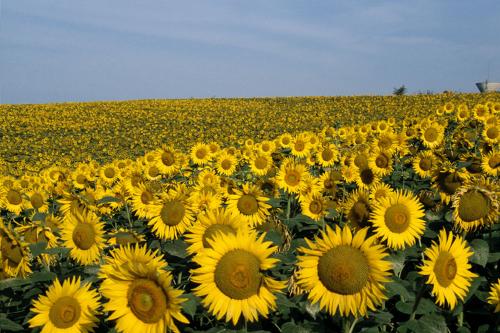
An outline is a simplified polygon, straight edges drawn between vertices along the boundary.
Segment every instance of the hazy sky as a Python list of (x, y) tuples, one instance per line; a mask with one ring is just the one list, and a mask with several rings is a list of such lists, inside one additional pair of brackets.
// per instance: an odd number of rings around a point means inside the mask
[(214, 1), (46, 0), (0, 0), (0, 103), (27, 103), (155, 98), (316, 95), (391, 94), (394, 87), (405, 84), (410, 92), (433, 90), (475, 91), (474, 82), (486, 79), (490, 62), (490, 80), (500, 81), (500, 1), (462, 0), (337, 1), (291, 0)]

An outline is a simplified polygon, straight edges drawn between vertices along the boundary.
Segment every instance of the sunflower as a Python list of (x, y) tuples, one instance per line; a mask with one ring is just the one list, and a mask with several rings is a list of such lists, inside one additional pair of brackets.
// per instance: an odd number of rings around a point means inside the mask
[(381, 177), (387, 175), (391, 173), (393, 168), (392, 166), (393, 162), (392, 155), (389, 153), (379, 149), (375, 149), (371, 152), (371, 156), (368, 159), (368, 166), (376, 175)]
[(182, 303), (187, 300), (181, 297), (183, 292), (172, 287), (172, 276), (170, 272), (158, 269), (156, 265), (134, 261), (130, 261), (119, 266), (115, 266), (116, 270), (110, 272), (106, 282), (102, 284), (100, 289), (103, 295), (110, 300), (104, 306), (104, 310), (110, 312), (109, 320), (116, 320), (116, 331), (127, 333), (138, 332), (164, 332), (168, 330), (175, 332), (180, 332), (175, 321), (187, 324), (188, 320), (181, 312)]
[(256, 154), (250, 158), (249, 162), (251, 171), (258, 176), (265, 176), (273, 166), (273, 161), (270, 155), (264, 154), (260, 153), (262, 154)]
[(190, 202), (187, 194), (183, 192), (182, 187), (178, 187), (169, 191), (161, 200), (150, 208), (152, 218), (147, 223), (158, 238), (171, 240), (177, 238), (185, 232), (191, 225), (194, 217)]
[(318, 221), (322, 218), (327, 214), (327, 200), (321, 194), (315, 193), (311, 193), (305, 196), (301, 196), (300, 200), (301, 210), (303, 215), (307, 216), (316, 221)]
[(466, 104), (460, 104), (457, 109), (456, 115), (456, 119), (458, 123), (463, 122), (468, 119), (469, 119), (470, 115), (470, 112)]
[(0, 218), (0, 257), (1, 269), (8, 277), (25, 277), (31, 274), (30, 261), (27, 245), (23, 243), (4, 225), (2, 220)]
[(240, 218), (251, 227), (262, 223), (269, 214), (270, 205), (268, 204), (269, 198), (265, 196), (258, 186), (247, 183), (246, 182), (241, 190), (235, 188), (233, 190), (235, 194), (228, 195), (227, 205), (227, 209)]
[(341, 171), (342, 176), (345, 183), (351, 183), (355, 182), (358, 176), (357, 174), (358, 169), (353, 167), (346, 166), (342, 166), (340, 171)]
[(420, 238), (424, 232), (426, 226), (425, 222), (422, 218), (425, 214), (422, 204), (419, 201), (412, 193), (405, 191), (398, 190), (390, 196), (380, 199), (374, 207), (369, 219), (373, 225), (376, 236), (387, 242), (388, 246), (393, 249), (403, 249), (407, 246), (412, 246), (416, 240)]
[(158, 162), (157, 161), (150, 163), (146, 163), (145, 165), (141, 167), (142, 172), (145, 178), (150, 181), (160, 180), (162, 177), (162, 172), (161, 174), (160, 169), (158, 166)]
[(290, 145), (291, 150), (291, 154), (299, 158), (304, 158), (308, 156), (309, 156), (310, 152), (311, 146), (307, 138), (303, 135), (298, 134), (300, 135), (298, 135), (292, 139), (292, 141)]
[[(16, 233), (22, 237), (25, 243), (30, 244), (34, 244), (38, 242), (47, 242), (47, 248), (54, 248), (58, 246), (58, 239), (53, 233), (51, 228), (43, 226), (41, 223), (33, 222), (25, 225), (21, 225), (15, 228)], [(44, 264), (48, 265), (52, 265), (56, 261), (56, 256), (48, 254), (42, 253), (38, 259)]]
[(486, 154), (482, 157), (481, 166), (485, 173), (492, 176), (498, 176), (500, 173), (500, 153), (498, 150), (494, 150), (487, 154)]
[(415, 172), (422, 178), (430, 178), (433, 172), (433, 168), (437, 166), (437, 160), (435, 155), (430, 151), (423, 151), (416, 156), (413, 160), (412, 165)]
[(232, 321), (235, 326), (242, 315), (249, 322), (257, 321), (259, 315), (267, 317), (270, 309), (276, 309), (276, 296), (272, 294), (285, 288), (286, 283), (277, 281), (266, 275), (265, 271), (271, 269), (277, 264), (278, 260), (270, 257), (277, 249), (272, 243), (264, 241), (265, 233), (256, 238), (254, 233), (249, 233), (240, 231), (236, 235), (231, 233), (218, 233), (213, 235), (211, 239), (207, 239), (210, 247), (203, 250), (192, 260), (201, 267), (191, 271), (192, 276), (191, 280), (199, 285), (194, 288), (194, 294), (202, 298), (201, 304), (220, 320), (224, 318), (226, 322)]
[(348, 222), (352, 228), (360, 228), (368, 226), (369, 216), (371, 211), (371, 207), (369, 197), (369, 192), (362, 190), (356, 190), (351, 193), (347, 199), (342, 205), (342, 209), (347, 218)]
[(488, 300), (488, 303), (494, 306), (495, 306), (494, 312), (500, 312), (500, 278), (499, 278), (496, 283), (492, 283), (490, 289)]
[(497, 125), (490, 125), (485, 127), (482, 133), (482, 135), (485, 141), (491, 145), (493, 145), (499, 142), (500, 138), (500, 131)]
[(283, 133), (278, 139), (278, 142), (281, 147), (286, 148), (290, 147), (293, 138), (291, 134), (287, 133)]
[(97, 276), (101, 279), (103, 279), (102, 284), (104, 288), (112, 287), (113, 274), (118, 271), (124, 266), (130, 263), (146, 265), (146, 264), (158, 270), (162, 270), (168, 265), (163, 259), (163, 255), (157, 250), (148, 249), (146, 245), (140, 246), (137, 244), (132, 244), (128, 243), (128, 244), (121, 246), (112, 250), (109, 255), (105, 257), (104, 262), (100, 267)]
[(88, 265), (98, 262), (100, 257), (100, 253), (104, 246), (104, 225), (95, 213), (89, 211), (85, 211), (82, 213), (71, 214), (62, 227), (62, 239), (64, 242), (64, 246), (70, 249), (70, 257), (77, 261), (79, 264)]
[(374, 202), (379, 200), (379, 199), (393, 195), (395, 192), (390, 186), (384, 183), (379, 183), (370, 189), (369, 199)]
[(205, 165), (209, 162), (211, 158), (211, 154), (209, 145), (202, 143), (198, 143), (192, 147), (190, 156), (193, 163), (198, 165), (201, 166)]
[(290, 161), (283, 162), (278, 173), (276, 177), (277, 182), (279, 187), (289, 193), (298, 193), (304, 185), (304, 179), (308, 173), (304, 164), (297, 163), (292, 160), (288, 160)]
[(393, 132), (387, 131), (379, 134), (379, 135), (374, 141), (374, 145), (380, 149), (389, 153), (393, 153), (397, 146), (397, 142), (396, 137)]
[(119, 170), (114, 164), (110, 163), (102, 166), (99, 171), (100, 180), (104, 182), (105, 184), (109, 186), (111, 185), (118, 179), (119, 175)]
[(161, 148), (155, 151), (157, 163), (157, 167), (160, 173), (166, 176), (171, 176), (176, 173), (180, 170), (181, 165), (180, 152), (176, 151), (173, 145), (168, 146), (164, 144)]
[(317, 152), (316, 155), (317, 158), (319, 163), (322, 167), (329, 167), (333, 166), (338, 159), (339, 154), (337, 149), (335, 145), (334, 144), (330, 144), (325, 147), (320, 148)]
[(392, 267), (390, 261), (386, 260), (387, 255), (383, 246), (377, 243), (374, 236), (367, 238), (368, 228), (363, 228), (353, 234), (347, 225), (341, 230), (337, 225), (334, 231), (328, 225), (325, 232), (321, 232), (321, 238), (316, 236), (313, 242), (305, 238), (308, 248), (302, 247), (298, 249), (303, 255), (298, 256), (298, 262), (297, 285), (308, 292), (308, 299), (313, 303), (319, 303), (320, 309), (326, 309), (329, 314), (333, 316), (338, 312), (343, 316), (366, 316), (368, 309), (373, 310), (388, 298), (384, 295), (385, 283), (389, 281), (390, 271)]
[(267, 155), (271, 155), (276, 149), (276, 145), (274, 142), (274, 141), (265, 140), (261, 142), (259, 149), (260, 152)]
[(439, 191), (440, 197), (442, 202), (446, 204), (449, 203), (452, 197), (456, 193), (457, 189), (464, 185), (467, 179), (467, 174), (464, 172), (453, 167), (445, 165), (435, 171), (432, 180), (432, 187)]
[(132, 191), (131, 194), (132, 209), (138, 217), (143, 218), (152, 218), (153, 214), (152, 210), (155, 205), (157, 205), (158, 198), (152, 188), (142, 183), (138, 183), (136, 187), (131, 188)]
[(190, 201), (192, 205), (192, 210), (195, 212), (201, 213), (214, 210), (219, 208), (222, 204), (222, 197), (219, 192), (205, 191), (194, 191), (190, 197)]
[(13, 186), (9, 188), (0, 188), (0, 207), (3, 208), (12, 213), (19, 215), (24, 208), (24, 194), (21, 188)]
[(486, 105), (480, 104), (476, 104), (473, 109), (472, 112), (474, 119), (481, 121), (485, 119), (489, 114), (489, 109)]
[(69, 332), (93, 332), (98, 325), (99, 320), (96, 316), (100, 304), (99, 302), (100, 298), (98, 293), (92, 289), (90, 283), (81, 284), (80, 278), (65, 279), (62, 284), (56, 279), (49, 288), (46, 293), (33, 302), (33, 306), (31, 310), (36, 315), (28, 321), (30, 328), (40, 327), (43, 326), (42, 332), (46, 333)]
[(466, 295), (471, 284), (471, 279), (478, 276), (470, 271), (471, 266), (468, 260), (474, 253), (463, 238), (459, 236), (454, 237), (452, 233), (447, 234), (446, 230), (442, 229), (439, 233), (439, 244), (433, 241), (432, 246), (424, 251), (424, 255), (428, 258), (423, 260), (423, 264), (420, 268), (420, 274), (428, 277), (426, 283), (432, 285), (432, 294), (436, 297), (437, 304), (441, 306), (447, 303), (451, 309), (454, 309), (457, 303), (457, 298), (463, 300)]
[(355, 172), (355, 181), (357, 186), (362, 189), (369, 189), (372, 187), (376, 186), (380, 181), (380, 176), (378, 176), (369, 166), (361, 169), (354, 167), (353, 168)]
[(49, 209), (48, 199), (48, 195), (47, 194), (44, 190), (40, 189), (36, 190), (32, 190), (26, 193), (27, 197), (26, 204), (27, 208), (30, 208), (42, 213), (47, 213)]
[(240, 217), (234, 214), (228, 209), (221, 208), (216, 210), (208, 211), (198, 216), (198, 222), (194, 224), (185, 237), (186, 243), (190, 244), (187, 250), (189, 254), (194, 254), (200, 252), (202, 249), (210, 247), (208, 240), (218, 233), (227, 233), (236, 234), (240, 229), (244, 230), (247, 226), (247, 222)]
[(453, 214), (453, 221), (456, 228), (467, 232), (496, 223), (498, 219), (499, 204), (497, 198), (498, 186), (485, 179), (478, 179), (474, 182), (459, 188), (452, 198)]
[(332, 170), (328, 172), (326, 172), (319, 177), (319, 181), (320, 191), (326, 195), (332, 196), (336, 196), (335, 195), (337, 191), (337, 184), (341, 183), (342, 177), (342, 173), (336, 170)]
[(430, 125), (422, 129), (421, 133), (421, 137), (420, 137), (425, 147), (432, 149), (437, 147), (443, 142), (444, 136), (444, 127), (436, 123), (431, 123)]
[(231, 176), (236, 170), (237, 164), (238, 166), (238, 161), (236, 157), (226, 152), (223, 152), (218, 155), (216, 163), (216, 168), (218, 173), (222, 175), (229, 176)]

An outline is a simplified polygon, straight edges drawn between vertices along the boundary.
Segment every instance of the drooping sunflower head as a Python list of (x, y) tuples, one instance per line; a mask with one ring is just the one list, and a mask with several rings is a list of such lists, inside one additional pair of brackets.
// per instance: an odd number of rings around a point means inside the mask
[(455, 227), (466, 232), (490, 225), (496, 222), (498, 215), (499, 206), (497, 196), (498, 190), (498, 186), (483, 178), (477, 180), (473, 183), (470, 183), (458, 189), (452, 199), (453, 210), (453, 218)]
[(463, 172), (456, 169), (452, 167), (445, 167), (435, 171), (432, 181), (432, 185), (435, 189), (439, 191), (440, 196), (443, 203), (449, 203), (452, 196), (456, 193), (457, 189), (464, 185), (467, 179), (467, 175)]
[(427, 283), (433, 286), (432, 293), (436, 298), (437, 304), (443, 306), (446, 302), (452, 310), (455, 308), (458, 299), (464, 300), (470, 286), (470, 282), (476, 275), (470, 271), (469, 257), (473, 254), (472, 250), (460, 236), (454, 236), (450, 231), (449, 235), (444, 228), (439, 232), (439, 243), (433, 242), (432, 246), (424, 251), (425, 258), (419, 273), (427, 277)]
[(342, 180), (342, 174), (340, 171), (336, 170), (331, 170), (321, 175), (319, 179), (320, 191), (326, 195), (332, 196), (336, 196), (335, 195), (337, 191), (337, 186)]
[(391, 265), (389, 261), (385, 259), (387, 255), (383, 246), (378, 244), (373, 236), (367, 239), (367, 228), (362, 229), (353, 234), (347, 225), (341, 230), (337, 225), (334, 231), (328, 225), (325, 232), (321, 232), (321, 238), (316, 236), (313, 242), (306, 238), (307, 248), (298, 248), (303, 255), (298, 257), (297, 284), (308, 293), (308, 299), (313, 303), (319, 303), (320, 309), (326, 309), (330, 315), (334, 315), (338, 312), (343, 316), (365, 316), (368, 309), (373, 310), (387, 298), (384, 294), (384, 283), (389, 281)]
[(369, 216), (370, 216), (371, 208), (369, 197), (369, 192), (362, 190), (357, 190), (352, 192), (342, 206), (343, 210), (346, 215), (349, 224), (352, 228), (357, 229), (362, 228), (368, 226)]
[(370, 219), (374, 227), (375, 234), (382, 240), (387, 242), (388, 246), (394, 249), (403, 249), (414, 244), (417, 239), (423, 234), (426, 225), (423, 219), (424, 213), (422, 205), (419, 201), (412, 193), (405, 191), (397, 191), (387, 197), (380, 199), (374, 206)]
[(30, 267), (30, 261), (28, 249), (26, 244), (21, 242), (8, 227), (4, 226), (3, 222), (0, 218), (0, 258), (1, 268), (8, 277), (27, 277), (32, 271)]
[(121, 228), (117, 230), (117, 231), (110, 234), (108, 239), (108, 243), (111, 245), (126, 246), (124, 245), (139, 243), (144, 241), (145, 239), (144, 235), (140, 234), (133, 230), (129, 230), (122, 228)]
[(272, 268), (277, 263), (277, 259), (269, 258), (276, 250), (272, 243), (264, 241), (264, 234), (256, 239), (255, 233), (239, 232), (235, 235), (231, 233), (218, 233), (208, 240), (210, 247), (201, 252), (193, 259), (201, 268), (192, 270), (192, 281), (200, 285), (194, 289), (195, 295), (203, 298), (202, 303), (207, 309), (219, 319), (225, 318), (227, 322), (231, 321), (235, 326), (241, 316), (251, 322), (256, 321), (259, 315), (267, 317), (270, 309), (274, 310), (276, 306), (276, 297), (274, 293), (284, 288), (286, 284), (266, 276), (265, 271)]

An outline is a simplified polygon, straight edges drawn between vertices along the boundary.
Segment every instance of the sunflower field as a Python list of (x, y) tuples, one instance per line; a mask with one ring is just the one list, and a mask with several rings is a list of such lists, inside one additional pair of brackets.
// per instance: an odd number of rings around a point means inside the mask
[(447, 94), (443, 95), (180, 100), (22, 105), (1, 105), (0, 121), (0, 332), (244, 332), (500, 332), (500, 183), (500, 94), (487, 94)]

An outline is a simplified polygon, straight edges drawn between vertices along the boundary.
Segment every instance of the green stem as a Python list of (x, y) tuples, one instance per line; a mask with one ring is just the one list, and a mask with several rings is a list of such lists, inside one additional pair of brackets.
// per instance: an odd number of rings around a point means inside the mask
[(425, 283), (423, 283), (416, 297), (416, 299), (413, 307), (412, 312), (410, 316), (410, 320), (414, 320), (415, 319), (416, 311), (421, 300), (426, 286)]
[(463, 319), (464, 314), (463, 316), (463, 311), (459, 313), (457, 319), (457, 323), (458, 327), (462, 327), (463, 325), (463, 321), (464, 317)]
[(359, 319), (360, 318), (355, 318), (350, 326), (348, 333), (353, 333), (354, 331), (355, 326), (357, 323)]
[(291, 195), (293, 194), (288, 194), (287, 210), (286, 215), (287, 225), (289, 221), (290, 220), (291, 206)]

